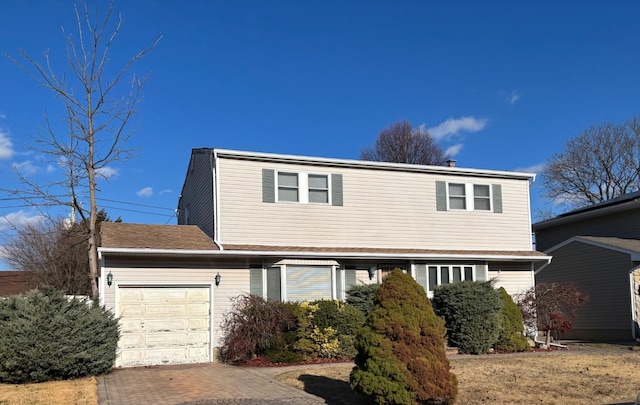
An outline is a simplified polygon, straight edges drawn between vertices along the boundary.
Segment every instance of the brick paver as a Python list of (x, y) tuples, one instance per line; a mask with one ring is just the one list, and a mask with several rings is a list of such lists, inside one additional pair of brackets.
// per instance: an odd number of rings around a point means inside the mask
[(234, 405), (315, 405), (326, 404), (323, 399), (274, 380), (270, 374), (252, 368), (238, 367), (215, 363), (205, 364), (166, 366), (115, 369), (108, 374), (98, 377), (98, 393), (100, 405), (154, 404), (162, 405)]

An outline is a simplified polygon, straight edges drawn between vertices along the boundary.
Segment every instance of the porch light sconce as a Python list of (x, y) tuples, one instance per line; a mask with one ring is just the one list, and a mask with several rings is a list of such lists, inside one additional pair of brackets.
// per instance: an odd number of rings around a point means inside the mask
[(113, 276), (111, 272), (109, 272), (106, 277), (107, 281), (107, 285), (110, 287), (111, 287), (113, 279)]
[(221, 280), (221, 276), (219, 272), (218, 272), (216, 276), (215, 277), (215, 285), (218, 286), (219, 286)]
[(376, 274), (377, 268), (376, 266), (371, 266), (368, 270), (369, 279), (372, 280)]

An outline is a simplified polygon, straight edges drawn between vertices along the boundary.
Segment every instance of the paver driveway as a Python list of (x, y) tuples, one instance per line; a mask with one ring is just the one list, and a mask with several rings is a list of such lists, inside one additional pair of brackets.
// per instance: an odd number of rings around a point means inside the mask
[(276, 381), (270, 377), (270, 373), (251, 368), (209, 363), (206, 364), (163, 366), (115, 369), (108, 374), (98, 377), (98, 393), (100, 405), (158, 404), (207, 405), (239, 404), (248, 405), (277, 405), (281, 404), (312, 405), (326, 404), (323, 399)]

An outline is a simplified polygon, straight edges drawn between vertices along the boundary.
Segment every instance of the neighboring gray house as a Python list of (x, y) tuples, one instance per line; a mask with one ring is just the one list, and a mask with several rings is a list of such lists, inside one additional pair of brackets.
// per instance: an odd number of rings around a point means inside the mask
[(536, 237), (536, 248), (554, 257), (552, 263), (535, 273), (536, 283), (547, 282), (574, 282), (590, 295), (590, 301), (578, 311), (578, 316), (573, 323), (573, 330), (561, 337), (568, 339), (579, 339), (605, 341), (630, 341), (639, 336), (638, 319), (640, 315), (640, 191), (588, 207), (572, 211), (552, 219), (536, 223), (532, 226)]
[[(535, 175), (526, 173), (386, 163), (235, 151), (205, 148), (193, 150), (179, 202), (178, 226), (108, 224), (102, 228), (103, 244), (99, 250), (102, 266), (101, 301), (121, 318), (122, 336), (117, 366), (210, 361), (221, 336), (220, 326), (233, 297), (250, 292), (272, 300), (295, 301), (345, 298), (345, 291), (354, 284), (378, 282), (396, 266), (405, 270), (431, 295), (436, 285), (465, 280), (493, 280), (513, 295), (534, 285), (533, 266), (547, 264), (551, 257), (531, 249), (529, 187)], [(105, 284), (110, 273), (113, 285)]]

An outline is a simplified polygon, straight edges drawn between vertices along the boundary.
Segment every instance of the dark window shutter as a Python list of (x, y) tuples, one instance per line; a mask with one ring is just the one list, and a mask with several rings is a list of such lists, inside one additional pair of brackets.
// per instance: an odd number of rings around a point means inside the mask
[(502, 198), (501, 185), (497, 184), (493, 184), (492, 186), (493, 200), (493, 212), (498, 213), (502, 213), (503, 211), (502, 202)]
[(281, 279), (280, 275), (281, 267), (272, 267), (267, 270), (267, 299), (270, 301), (281, 301)]
[(270, 203), (275, 203), (275, 180), (274, 178), (275, 174), (273, 169), (262, 169), (262, 188), (263, 202)]
[(263, 288), (262, 271), (262, 267), (251, 267), (250, 270), (250, 294), (254, 295), (263, 296)]
[(342, 174), (331, 174), (332, 198), (332, 205), (337, 206), (343, 206), (343, 185)]
[(437, 211), (446, 211), (447, 209), (446, 192), (446, 182), (442, 181), (436, 181), (436, 203)]

